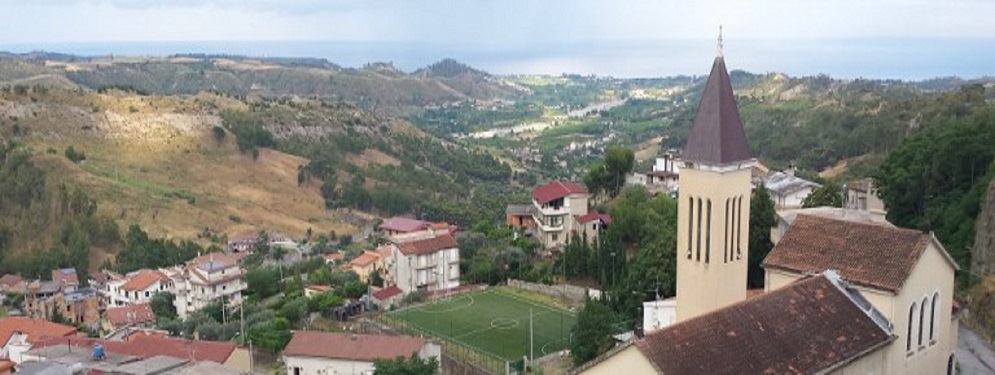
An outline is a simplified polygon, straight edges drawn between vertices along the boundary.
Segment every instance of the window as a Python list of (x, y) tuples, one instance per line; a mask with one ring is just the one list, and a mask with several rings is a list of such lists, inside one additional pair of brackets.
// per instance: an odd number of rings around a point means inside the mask
[(709, 263), (710, 257), (711, 232), (712, 214), (712, 204), (710, 198), (707, 201), (707, 210), (706, 231), (705, 263)]
[(150, 292), (149, 291), (145, 291), (145, 296), (147, 299), (150, 295)]
[(955, 372), (955, 363), (954, 358), (955, 360), (954, 354), (950, 354), (948, 358), (947, 367), (947, 375), (953, 375)]
[(731, 199), (727, 198), (725, 204), (725, 226), (723, 239), (724, 245), (723, 263), (728, 262), (729, 258), (730, 240), (730, 200)]
[(697, 200), (697, 213), (698, 211), (696, 234), (697, 232), (696, 247), (696, 260), (699, 261), (701, 260), (701, 240), (702, 232), (701, 228), (702, 222), (702, 201), (699, 197)]
[(738, 203), (738, 207), (736, 213), (736, 240), (735, 245), (736, 255), (736, 259), (740, 259), (742, 255), (741, 252), (741, 230), (742, 204), (742, 196), (737, 198)]
[(928, 298), (924, 297), (920, 306), (919, 324), (918, 339), (918, 345), (921, 350), (924, 346), (923, 342), (924, 334), (924, 323), (927, 304), (927, 299)]
[(555, 234), (555, 233), (551, 235), (551, 238), (553, 242), (558, 241), (558, 234)]
[(930, 345), (936, 344), (935, 335), (935, 320), (937, 312), (938, 302), (939, 296), (938, 292), (935, 292), (932, 298), (931, 306), (930, 325), (929, 335)]
[(917, 309), (916, 303), (914, 301), (909, 310), (908, 322), (907, 333), (906, 347), (907, 351), (911, 353), (912, 349), (912, 345), (913, 329), (915, 321), (915, 313)]
[(692, 252), (692, 248), (694, 213), (694, 202), (693, 198), (689, 197), (688, 200), (689, 219), (688, 223), (687, 246), (687, 258), (691, 259)]

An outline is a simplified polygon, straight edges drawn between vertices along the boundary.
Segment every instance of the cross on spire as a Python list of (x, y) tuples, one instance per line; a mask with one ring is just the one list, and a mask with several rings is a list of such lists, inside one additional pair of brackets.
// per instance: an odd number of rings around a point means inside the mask
[(722, 26), (720, 23), (719, 30), (717, 48), (717, 56), (719, 57), (723, 57), (723, 45), (722, 30)]

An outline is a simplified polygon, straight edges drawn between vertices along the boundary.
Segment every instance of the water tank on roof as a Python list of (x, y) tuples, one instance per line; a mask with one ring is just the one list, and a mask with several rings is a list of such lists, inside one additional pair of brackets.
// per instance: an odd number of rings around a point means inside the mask
[(97, 344), (94, 346), (93, 353), (93, 357), (96, 359), (104, 359), (105, 355), (103, 346), (101, 344)]

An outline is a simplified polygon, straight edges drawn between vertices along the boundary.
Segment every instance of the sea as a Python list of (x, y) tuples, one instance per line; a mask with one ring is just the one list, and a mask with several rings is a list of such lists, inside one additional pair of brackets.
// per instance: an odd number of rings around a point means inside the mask
[[(359, 67), (372, 62), (389, 62), (399, 69), (410, 72), (446, 58), (451, 58), (494, 74), (544, 74), (549, 75), (572, 74), (635, 78), (647, 78), (707, 74), (712, 60), (719, 51), (714, 40), (625, 40), (554, 44), (530, 43), (502, 46), (482, 44), (449, 44), (437, 42), (357, 41), (181, 41), (0, 44), (0, 50), (18, 53), (37, 51), (59, 52), (87, 56), (121, 55), (136, 56), (164, 56), (189, 53), (226, 54), (254, 57), (306, 57), (323, 58), (343, 67)], [(995, 76), (995, 38), (895, 38), (726, 40), (721, 51), (730, 70), (743, 70), (755, 73), (779, 72), (794, 76), (825, 74), (837, 78), (852, 78), (917, 80), (955, 76), (967, 79)]]

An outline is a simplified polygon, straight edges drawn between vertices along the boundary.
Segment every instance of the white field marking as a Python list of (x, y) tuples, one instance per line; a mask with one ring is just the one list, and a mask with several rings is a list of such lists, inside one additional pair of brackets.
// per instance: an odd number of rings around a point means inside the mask
[[(496, 327), (490, 326), (492, 327), (487, 327), (480, 329), (468, 332), (460, 335), (454, 336), (454, 338), (462, 338), (489, 331), (496, 329)], [(516, 321), (520, 323), (522, 319), (528, 319), (528, 315), (516, 318), (501, 318)], [(540, 311), (542, 312), (532, 314), (533, 318), (540, 315), (550, 312), (551, 311)]]
[[(440, 310), (426, 310), (425, 308), (426, 304), (419, 305), (413, 308), (416, 311), (421, 312), (427, 314), (443, 314), (461, 310), (466, 309), (472, 306), (475, 302), (475, 301), (472, 295), (465, 295), (466, 299), (469, 299), (469, 303), (465, 305), (461, 305), (447, 308)], [(453, 303), (451, 299), (449, 303)]]
[(547, 310), (557, 312), (561, 311), (570, 316), (576, 317), (576, 313), (555, 307), (547, 305), (541, 304), (535, 302), (515, 295), (511, 293), (496, 290), (495, 292), (503, 296), (531, 305)]

